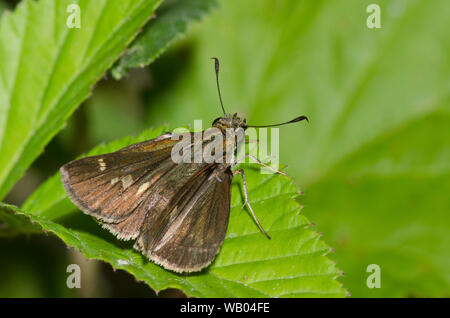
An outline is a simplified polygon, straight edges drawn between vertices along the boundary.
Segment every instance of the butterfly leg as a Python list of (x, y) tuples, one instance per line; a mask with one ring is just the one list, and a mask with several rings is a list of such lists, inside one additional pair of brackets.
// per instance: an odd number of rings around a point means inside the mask
[(260, 160), (253, 156), (249, 154), (245, 154), (242, 158), (237, 160), (234, 164), (234, 166), (238, 164), (244, 160), (248, 157), (253, 160), (258, 164), (263, 166), (271, 170), (276, 173), (278, 173), (285, 176), (289, 176), (283, 172), (276, 169), (260, 161)]
[(242, 169), (240, 169), (233, 172), (233, 176), (239, 174), (241, 175), (243, 182), (244, 194), (245, 198), (245, 202), (243, 206), (247, 205), (255, 221), (259, 228), (268, 239), (272, 239), (271, 238), (262, 227), (257, 218), (250, 204), (249, 199), (247, 186), (245, 177), (244, 170)]

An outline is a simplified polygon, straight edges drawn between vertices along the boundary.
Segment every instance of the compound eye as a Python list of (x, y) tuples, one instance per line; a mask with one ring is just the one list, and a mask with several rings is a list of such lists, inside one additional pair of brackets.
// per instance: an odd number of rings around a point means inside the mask
[(213, 121), (212, 126), (216, 124), (221, 118), (220, 116), (219, 118), (217, 118)]

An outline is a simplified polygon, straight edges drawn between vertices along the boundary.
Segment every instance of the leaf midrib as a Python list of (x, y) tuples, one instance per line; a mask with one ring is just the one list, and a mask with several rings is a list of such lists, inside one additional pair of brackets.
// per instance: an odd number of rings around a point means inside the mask
[[(20, 54), (16, 69), (15, 71), (14, 82), (12, 89), (8, 96), (8, 103), (4, 106), (8, 108), (5, 114), (5, 125), (2, 127), (0, 127), (0, 151), (3, 147), (4, 141), (4, 135), (7, 130), (9, 114), (11, 109), (11, 101), (15, 91), (16, 91), (16, 87), (18, 78), (18, 74), (22, 63), (24, 51), (23, 49), (25, 41), (27, 37), (29, 26), (29, 18), (30, 10), (31, 9), (27, 8), (27, 15), (26, 22), (24, 30), (23, 38), (21, 42), (20, 49)], [(0, 185), (3, 184), (3, 175), (7, 175), (7, 169), (2, 170), (4, 171), (0, 171)], [(4, 22), (3, 21), (7, 16), (3, 16), (0, 22)], [(29, 5), (27, 1), (23, 3), (23, 6)], [(3, 82), (6, 83), (4, 79), (3, 78)], [(4, 85), (4, 86), (6, 90), (6, 85)]]

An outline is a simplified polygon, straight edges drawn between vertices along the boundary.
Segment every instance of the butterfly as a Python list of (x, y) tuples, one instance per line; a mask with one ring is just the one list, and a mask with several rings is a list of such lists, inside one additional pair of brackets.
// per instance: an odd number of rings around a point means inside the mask
[[(176, 133), (165, 133), (157, 138), (131, 145), (112, 153), (84, 158), (67, 163), (60, 169), (63, 186), (72, 202), (86, 214), (94, 217), (103, 227), (122, 240), (135, 240), (134, 248), (150, 260), (169, 270), (177, 272), (196, 272), (210, 265), (218, 253), (225, 238), (230, 213), (231, 185), (233, 177), (238, 174), (242, 176), (246, 204), (260, 230), (270, 239), (260, 224), (250, 204), (244, 171), (240, 169), (233, 171), (239, 160), (193, 161), (194, 152), (188, 152), (178, 160), (174, 160), (174, 150), (180, 142)], [(214, 120), (212, 126), (215, 130), (208, 135), (226, 135), (227, 131), (240, 132), (244, 131), (249, 127), (269, 127), (278, 125), (258, 126), (248, 126), (245, 120), (236, 115), (227, 114), (223, 105), (219, 83), (219, 61), (214, 57), (216, 80), (220, 102), (224, 115)], [(204, 138), (197, 141), (193, 132), (187, 135), (188, 141), (182, 148), (197, 149), (204, 150), (213, 138)], [(225, 148), (235, 153), (244, 139), (237, 141), (233, 138), (224, 142)], [(279, 125), (307, 120), (307, 116), (301, 116)], [(225, 151), (216, 153), (217, 158), (225, 158)], [(271, 167), (254, 158), (261, 165)]]

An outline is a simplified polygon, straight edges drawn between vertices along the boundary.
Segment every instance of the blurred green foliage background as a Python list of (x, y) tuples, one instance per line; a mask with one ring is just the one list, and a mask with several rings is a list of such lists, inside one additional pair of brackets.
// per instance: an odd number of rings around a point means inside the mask
[[(110, 75), (97, 84), (92, 96), (72, 116), (67, 126), (49, 145), (5, 200), (19, 205), (46, 178), (56, 172), (61, 165), (103, 141), (108, 141), (167, 123), (172, 127), (190, 124), (197, 118), (209, 123), (221, 114), (216, 91), (211, 55), (221, 59), (221, 87), (226, 109), (246, 117), (248, 122), (255, 125), (283, 121), (305, 113), (310, 119), (310, 125), (293, 125), (280, 128), (280, 162), (289, 165), (288, 171), (305, 194), (299, 200), (306, 208), (302, 210), (324, 235), (323, 239), (337, 251), (331, 257), (346, 274), (341, 280), (354, 297), (450, 297), (450, 30), (448, 26), (450, 2), (446, 0), (348, 0), (300, 1), (222, 0), (218, 8), (147, 68), (132, 70), (129, 76), (117, 82)], [(124, 272), (113, 272), (108, 265), (90, 261), (92, 279), (98, 287), (77, 292), (58, 288), (57, 280), (66, 278), (66, 273), (58, 271), (58, 263), (79, 256), (53, 236), (30, 240), (24, 237), (0, 239), (0, 250), (9, 257), (0, 259), (0, 296), (151, 296), (153, 291)], [(372, 2), (381, 6), (382, 29), (370, 29), (366, 27), (367, 7)], [(378, 264), (381, 268), (381, 289), (369, 289), (366, 284), (368, 264)], [(166, 291), (165, 296), (174, 295), (175, 291)]]

